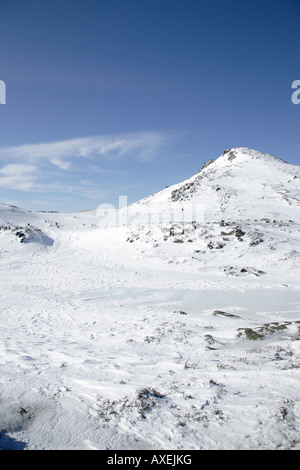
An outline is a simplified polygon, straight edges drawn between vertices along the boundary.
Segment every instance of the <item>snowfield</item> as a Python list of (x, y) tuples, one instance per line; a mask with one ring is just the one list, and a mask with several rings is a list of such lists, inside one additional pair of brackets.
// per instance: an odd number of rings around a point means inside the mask
[(56, 449), (147, 450), (300, 449), (300, 218), (300, 168), (271, 156), (245, 148), (229, 149), (219, 158), (209, 163), (193, 177), (109, 215), (105, 210), (89, 211), (72, 214), (31, 212), (0, 204), (0, 323), (0, 449), (29, 450)]

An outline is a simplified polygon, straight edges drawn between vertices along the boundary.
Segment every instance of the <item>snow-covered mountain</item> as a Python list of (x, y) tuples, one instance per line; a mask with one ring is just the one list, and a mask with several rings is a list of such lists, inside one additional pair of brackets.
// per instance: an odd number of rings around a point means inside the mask
[(244, 148), (226, 150), (218, 159), (208, 161), (196, 175), (118, 211), (100, 209), (70, 214), (28, 211), (0, 204), (0, 449), (248, 449), (299, 448), (300, 294), (299, 258), (300, 250), (300, 168), (267, 154)]
[[(292, 264), (297, 270), (299, 241), (300, 201), (300, 170), (298, 166), (292, 165), (270, 155), (245, 148), (227, 149), (218, 159), (208, 161), (198, 173), (182, 183), (176, 184), (130, 206), (128, 219), (132, 225), (132, 229), (129, 233), (129, 241), (142, 246), (152, 243), (161, 258), (177, 255), (185, 255), (190, 259), (198, 259), (205, 264), (211, 263), (217, 268), (224, 268), (224, 263), (232, 264), (234, 260), (240, 266), (229, 270), (247, 269), (240, 262), (255, 262), (264, 270), (266, 264), (279, 268), (280, 260), (292, 259)], [(174, 243), (181, 245), (174, 249)]]
[(292, 165), (270, 155), (246, 148), (227, 149), (217, 160), (209, 160), (198, 173), (187, 180), (166, 189), (139, 202), (141, 206), (152, 205), (161, 206), (172, 203), (176, 203), (184, 209), (189, 203), (199, 204), (203, 206), (206, 221), (215, 221), (228, 218), (252, 219), (261, 218), (293, 218), (295, 209), (299, 208), (300, 204), (299, 185), (300, 170), (298, 166)]

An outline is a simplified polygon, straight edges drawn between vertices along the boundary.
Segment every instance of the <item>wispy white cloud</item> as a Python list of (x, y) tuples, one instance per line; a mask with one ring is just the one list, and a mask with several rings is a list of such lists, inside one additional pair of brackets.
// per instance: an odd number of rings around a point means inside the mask
[(135, 133), (115, 134), (87, 137), (47, 143), (29, 144), (18, 146), (0, 148), (0, 159), (25, 159), (30, 162), (34, 162), (38, 160), (47, 160), (56, 164), (66, 158), (71, 158), (82, 157), (92, 159), (100, 156), (107, 160), (116, 159), (124, 157), (132, 157), (140, 161), (144, 161), (152, 158), (160, 147), (166, 143), (170, 136), (166, 134), (158, 132), (137, 132)]
[(86, 183), (81, 183), (96, 174), (109, 174), (113, 171), (110, 166), (122, 160), (143, 163), (148, 162), (159, 155), (166, 144), (173, 139), (172, 133), (150, 131), (143, 132), (103, 135), (66, 140), (62, 141), (20, 145), (0, 148), (0, 188), (28, 191), (39, 191), (52, 190), (56, 187), (59, 191), (70, 191), (70, 187), (87, 194)]
[(38, 171), (38, 167), (34, 165), (27, 164), (21, 163), (17, 163), (13, 164), (8, 164), (3, 166), (0, 170), (0, 188), (5, 189), (18, 189), (24, 191), (32, 190), (38, 177), (37, 173)]
[(0, 177), (0, 188), (3, 189), (17, 189), (23, 191), (29, 191), (34, 189), (35, 184), (34, 178), (31, 176), (25, 176), (19, 175), (21, 176), (10, 176)]
[(50, 163), (56, 166), (62, 170), (67, 171), (71, 169), (71, 162), (69, 161), (64, 161), (60, 159), (56, 158), (52, 158), (50, 161)]
[(38, 167), (35, 165), (31, 165), (20, 163), (15, 163), (13, 164), (8, 164), (3, 166), (0, 170), (0, 175), (7, 177), (21, 175), (27, 175), (31, 174), (36, 171), (37, 171)]

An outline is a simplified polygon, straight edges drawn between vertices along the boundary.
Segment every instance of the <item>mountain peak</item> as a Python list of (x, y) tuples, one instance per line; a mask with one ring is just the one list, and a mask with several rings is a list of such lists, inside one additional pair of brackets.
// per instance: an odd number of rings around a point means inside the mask
[(218, 158), (224, 161), (233, 162), (234, 160), (238, 161), (261, 160), (272, 162), (277, 161), (285, 163), (284, 161), (272, 155), (256, 150), (245, 147), (235, 147), (237, 148), (232, 148), (224, 150), (223, 154)]
[(139, 206), (150, 204), (156, 206), (160, 210), (165, 207), (169, 211), (169, 204), (174, 204), (183, 210), (190, 204), (203, 207), (206, 220), (218, 220), (226, 217), (233, 220), (238, 218), (251, 219), (269, 217), (284, 219), (293, 219), (300, 206), (299, 191), (300, 171), (299, 166), (289, 164), (282, 160), (267, 153), (244, 147), (226, 149), (219, 158), (207, 161), (198, 173), (183, 182), (174, 185), (139, 202)]
[[(204, 163), (198, 175), (201, 174), (201, 176), (208, 175), (216, 171), (225, 171), (229, 172), (235, 168), (240, 170), (236, 176), (240, 176), (240, 172), (251, 170), (251, 173), (263, 172), (266, 176), (266, 166), (279, 169), (284, 172), (292, 170), (292, 167), (297, 173), (300, 168), (268, 153), (245, 147), (227, 148), (218, 158), (210, 160)], [(249, 176), (251, 178), (250, 173)]]

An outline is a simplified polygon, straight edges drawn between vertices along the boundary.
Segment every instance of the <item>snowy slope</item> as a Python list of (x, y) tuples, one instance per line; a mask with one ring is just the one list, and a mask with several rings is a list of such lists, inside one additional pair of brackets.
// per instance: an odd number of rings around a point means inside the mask
[(198, 174), (183, 182), (170, 187), (137, 203), (142, 206), (151, 205), (157, 206), (172, 202), (183, 208), (190, 203), (198, 204), (203, 206), (205, 215), (205, 221), (214, 221), (226, 218), (260, 218), (264, 217), (273, 218), (293, 218), (295, 208), (299, 208), (300, 204), (299, 185), (300, 172), (299, 167), (287, 163), (270, 155), (246, 148), (227, 149), (218, 159), (209, 161)]
[[(154, 252), (169, 262), (180, 256), (181, 260), (191, 262), (195, 260), (219, 269), (224, 269), (228, 272), (245, 268), (243, 264), (256, 263), (258, 269), (281, 270), (281, 260), (285, 267), (289, 264), (291, 270), (296, 272), (299, 259), (299, 253), (296, 248), (299, 244), (300, 198), (300, 169), (270, 155), (243, 148), (226, 150), (217, 160), (208, 162), (200, 172), (188, 180), (170, 187), (131, 206), (128, 211), (131, 215), (132, 229), (129, 235), (129, 242), (146, 247), (150, 244), (155, 248)], [(229, 269), (233, 259), (239, 268)], [(146, 250), (153, 257), (153, 250)], [(158, 214), (162, 214), (160, 223)]]
[(161, 191), (108, 217), (104, 210), (68, 214), (25, 211), (11, 206), (0, 205), (0, 297), (0, 449), (299, 449), (300, 411), (299, 389), (300, 383), (300, 298), (299, 255), (300, 251), (299, 186), (300, 168), (268, 155), (244, 147), (227, 151), (188, 180)]

